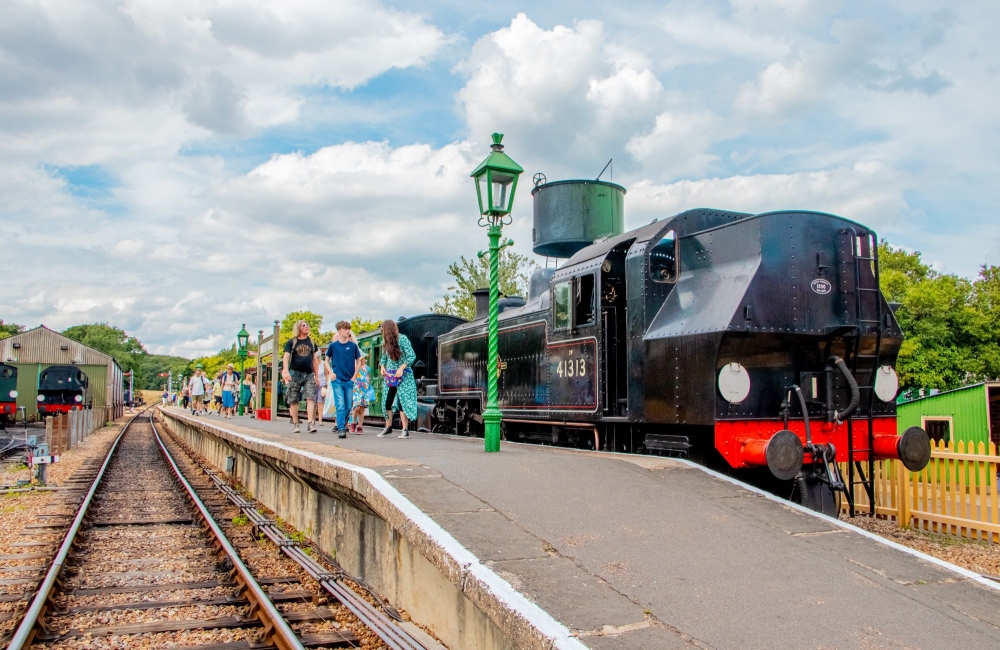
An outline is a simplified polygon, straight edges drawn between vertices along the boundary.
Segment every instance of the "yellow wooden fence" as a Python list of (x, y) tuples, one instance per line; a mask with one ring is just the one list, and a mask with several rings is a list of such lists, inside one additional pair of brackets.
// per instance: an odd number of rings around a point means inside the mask
[[(994, 443), (957, 443), (932, 442), (931, 462), (920, 472), (908, 472), (897, 459), (875, 462), (876, 515), (895, 520), (900, 526), (961, 537), (1000, 542), (1000, 510), (998, 506), (997, 473), (1000, 462)], [(863, 486), (855, 487), (855, 507), (857, 512), (868, 513), (870, 504)], [(847, 481), (847, 465), (841, 464), (842, 477)], [(847, 513), (847, 504), (845, 499), (841, 508)], [(867, 469), (867, 463), (862, 463), (862, 468)]]

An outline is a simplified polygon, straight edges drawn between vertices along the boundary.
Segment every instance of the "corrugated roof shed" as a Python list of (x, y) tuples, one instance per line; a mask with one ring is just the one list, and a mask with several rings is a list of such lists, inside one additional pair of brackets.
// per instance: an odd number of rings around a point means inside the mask
[(0, 341), (0, 361), (26, 363), (105, 365), (116, 362), (113, 357), (86, 346), (42, 325), (35, 328), (10, 337)]
[(87, 370), (92, 379), (91, 393), (95, 400), (94, 406), (114, 406), (113, 418), (120, 417), (123, 412), (124, 397), (123, 370), (116, 360), (111, 356), (77, 342), (43, 325), (0, 341), (0, 361), (19, 366), (17, 405), (25, 407), (29, 420), (36, 415), (37, 376), (43, 368), (50, 365), (73, 364)]

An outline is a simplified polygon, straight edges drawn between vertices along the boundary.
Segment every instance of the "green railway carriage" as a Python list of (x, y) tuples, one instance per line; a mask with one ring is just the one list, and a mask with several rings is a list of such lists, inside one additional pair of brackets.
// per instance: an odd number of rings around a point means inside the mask
[[(426, 396), (428, 391), (436, 388), (438, 373), (438, 336), (450, 331), (466, 321), (455, 316), (436, 314), (425, 314), (408, 318), (400, 317), (397, 322), (400, 333), (408, 337), (416, 355), (413, 370), (418, 389), (418, 396)], [(385, 384), (379, 370), (383, 344), (381, 330), (377, 329), (358, 336), (359, 347), (366, 358), (366, 364), (369, 369), (371, 384), (376, 394), (375, 402), (369, 406), (368, 417), (384, 418), (384, 410)], [(418, 413), (429, 412), (432, 405), (418, 401)]]
[(980, 383), (900, 402), (897, 406), (897, 425), (900, 432), (912, 426), (919, 426), (925, 429), (930, 437), (935, 440), (971, 443), (975, 445), (991, 441), (1000, 448), (1000, 383)]

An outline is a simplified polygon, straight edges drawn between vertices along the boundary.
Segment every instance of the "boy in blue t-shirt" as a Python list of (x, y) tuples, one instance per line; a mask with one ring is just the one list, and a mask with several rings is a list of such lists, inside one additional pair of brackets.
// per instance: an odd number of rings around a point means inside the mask
[(363, 356), (356, 343), (351, 340), (351, 330), (350, 323), (346, 321), (341, 321), (336, 324), (337, 335), (327, 348), (327, 358), (332, 370), (332, 385), (336, 410), (336, 423), (333, 431), (338, 434), (338, 438), (346, 438), (347, 431), (346, 427), (347, 419), (353, 403), (353, 390), (354, 378), (361, 364)]

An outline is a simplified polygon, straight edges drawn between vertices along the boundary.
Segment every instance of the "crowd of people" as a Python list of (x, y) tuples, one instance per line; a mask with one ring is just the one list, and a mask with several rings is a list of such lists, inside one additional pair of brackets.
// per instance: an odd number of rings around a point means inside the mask
[[(253, 381), (248, 377), (241, 377), (231, 363), (213, 379), (210, 379), (199, 363), (193, 375), (182, 387), (180, 394), (180, 406), (191, 411), (192, 415), (215, 414), (228, 419), (237, 414), (237, 399), (243, 405), (244, 409), (252, 413), (254, 408), (251, 396), (254, 392)], [(169, 399), (169, 394), (165, 391), (163, 397), (165, 404)]]
[[(336, 335), (323, 351), (312, 340), (308, 323), (299, 320), (295, 325), (292, 337), (286, 343), (283, 350), (282, 378), (285, 383), (285, 401), (289, 408), (294, 433), (300, 432), (300, 402), (306, 402), (306, 433), (316, 433), (322, 424), (323, 413), (331, 405), (335, 413), (333, 432), (345, 439), (348, 433), (363, 434), (363, 413), (375, 397), (365, 361), (349, 322), (341, 321), (336, 324)], [(383, 352), (380, 362), (380, 370), (387, 388), (384, 407), (386, 418), (385, 428), (378, 435), (382, 437), (392, 434), (394, 412), (399, 411), (402, 424), (401, 439), (409, 438), (409, 423), (416, 420), (417, 402), (416, 385), (411, 366), (415, 359), (415, 353), (407, 337), (399, 333), (395, 321), (387, 320), (381, 324)]]
[[(294, 434), (301, 432), (300, 403), (305, 401), (306, 433), (316, 433), (323, 424), (324, 413), (334, 419), (332, 431), (340, 438), (346, 438), (348, 433), (362, 434), (364, 414), (375, 398), (368, 367), (349, 322), (338, 321), (333, 339), (323, 349), (313, 341), (308, 323), (300, 320), (294, 325), (293, 336), (284, 344), (281, 368), (285, 402), (289, 409)], [(394, 320), (386, 320), (380, 324), (383, 344), (379, 368), (386, 390), (383, 411), (386, 415), (384, 428), (377, 436), (384, 437), (392, 433), (394, 416), (398, 411), (402, 426), (399, 438), (409, 438), (409, 425), (417, 418), (417, 390), (412, 368), (416, 355), (408, 338), (400, 333)], [(236, 415), (237, 403), (242, 404), (245, 410), (253, 414), (256, 391), (254, 380), (235, 371), (232, 363), (214, 378), (208, 378), (200, 363), (180, 391), (180, 405), (196, 416), (214, 414), (228, 419)], [(169, 393), (164, 391), (164, 405), (171, 401)]]

